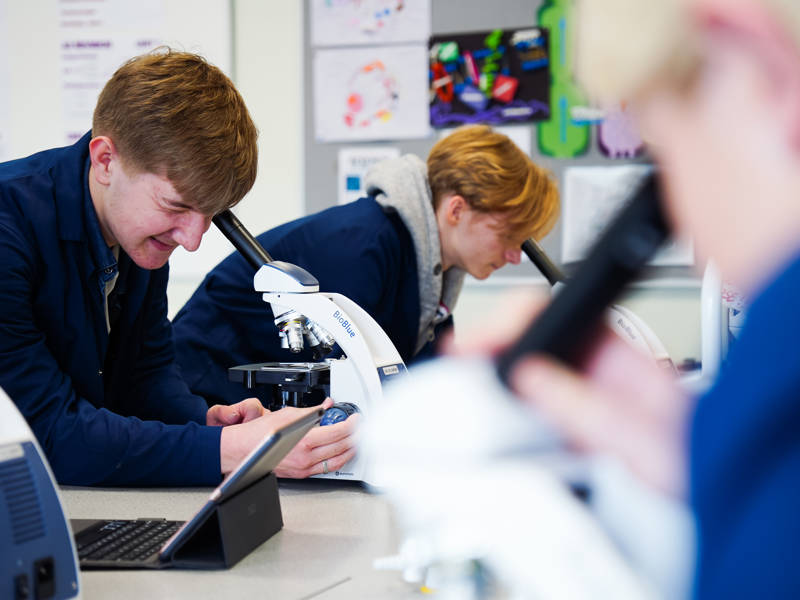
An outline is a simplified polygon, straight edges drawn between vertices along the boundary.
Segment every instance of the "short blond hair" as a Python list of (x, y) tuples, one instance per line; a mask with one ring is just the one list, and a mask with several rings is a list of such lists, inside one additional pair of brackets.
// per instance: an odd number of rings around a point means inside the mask
[(104, 135), (112, 139), (124, 163), (135, 171), (165, 175), (186, 203), (202, 213), (212, 215), (234, 206), (249, 191), (255, 180), (257, 169), (257, 131), (243, 100), (231, 81), (223, 72), (198, 55), (162, 47), (128, 61), (117, 70), (101, 91), (94, 113), (92, 136)]
[(433, 196), (434, 208), (438, 208), (440, 201), (446, 194), (454, 193), (463, 197), (472, 209), (485, 213), (500, 214), (509, 235), (522, 241), (530, 237), (541, 238), (552, 228), (559, 214), (559, 196), (555, 179), (549, 171), (537, 165), (508, 137), (484, 125), (461, 127), (435, 144), (427, 158), (428, 178)]
[[(576, 28), (573, 38), (575, 46), (575, 66), (578, 80), (593, 100), (606, 104), (633, 99), (655, 83), (683, 87), (690, 82), (699, 64), (700, 51), (691, 12), (691, 0), (578, 0), (574, 7)], [(771, 10), (779, 21), (786, 24), (786, 28), (800, 50), (800, 0), (759, 0)], [(739, 0), (729, 0), (732, 5)]]

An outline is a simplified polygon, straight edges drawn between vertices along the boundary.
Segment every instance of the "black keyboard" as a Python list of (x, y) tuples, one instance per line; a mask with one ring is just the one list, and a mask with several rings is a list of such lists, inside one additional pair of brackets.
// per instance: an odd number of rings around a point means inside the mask
[(100, 522), (94, 527), (83, 531), (75, 538), (79, 559), (83, 561), (96, 561), (143, 562), (152, 559), (159, 551), (161, 547), (182, 525), (183, 521), (149, 520), (117, 520)]

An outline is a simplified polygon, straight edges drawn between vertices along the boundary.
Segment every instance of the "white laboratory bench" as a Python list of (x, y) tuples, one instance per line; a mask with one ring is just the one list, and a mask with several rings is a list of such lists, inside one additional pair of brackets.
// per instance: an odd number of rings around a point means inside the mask
[[(384, 497), (369, 493), (353, 482), (322, 480), (295, 481), (281, 480), (279, 485), (284, 528), (229, 570), (207, 571), (167, 569), (157, 570), (81, 571), (81, 599), (86, 600), (105, 598), (125, 599), (162, 598), (220, 599), (231, 598), (273, 598), (283, 600), (331, 600), (420, 598), (419, 588), (403, 581), (398, 572), (374, 570), (372, 559), (397, 553), (398, 539), (391, 509)], [(65, 487), (61, 491), (68, 518), (120, 518), (127, 519), (155, 517), (186, 521), (206, 500), (211, 489), (105, 489)]]

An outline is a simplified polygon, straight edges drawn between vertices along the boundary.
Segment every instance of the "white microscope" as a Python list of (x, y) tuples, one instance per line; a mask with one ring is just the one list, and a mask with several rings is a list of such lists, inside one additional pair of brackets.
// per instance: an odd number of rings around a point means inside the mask
[[(230, 379), (251, 388), (261, 385), (271, 385), (283, 395), (286, 404), (301, 406), (304, 394), (318, 389), (338, 402), (328, 413), (345, 417), (352, 411), (362, 412), (367, 419), (376, 403), (382, 400), (384, 384), (407, 370), (405, 364), (390, 339), (376, 321), (356, 303), (341, 294), (320, 292), (318, 282), (310, 273), (293, 264), (274, 260), (229, 210), (213, 218), (215, 224), (257, 271), (254, 278), (254, 290), (263, 294), (263, 300), (271, 305), (283, 346), (295, 353), (301, 352), (306, 344), (320, 357), (328, 354), (337, 343), (345, 355), (341, 358), (329, 358), (319, 362), (273, 362), (237, 366), (229, 370)], [(366, 458), (358, 455), (340, 469), (317, 477), (365, 481)]]

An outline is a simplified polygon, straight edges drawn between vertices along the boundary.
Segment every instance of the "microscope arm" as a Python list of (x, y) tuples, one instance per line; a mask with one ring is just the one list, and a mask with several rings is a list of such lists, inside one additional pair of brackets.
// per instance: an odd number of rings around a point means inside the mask
[[(329, 333), (340, 347), (348, 360), (344, 361), (331, 360), (331, 396), (337, 401), (350, 401), (353, 397), (361, 397), (357, 403), (363, 412), (369, 412), (373, 401), (382, 396), (382, 381), (406, 371), (403, 360), (382, 328), (366, 311), (343, 295), (334, 293), (288, 293), (264, 292), (263, 299), (272, 305), (275, 311), (284, 310), (298, 311)], [(337, 381), (345, 381), (350, 391), (343, 393), (337, 385)], [(351, 391), (356, 388), (361, 391), (356, 396), (352, 396)], [(258, 274), (266, 276), (266, 266)], [(264, 279), (257, 276), (257, 291), (259, 287), (258, 281)]]

